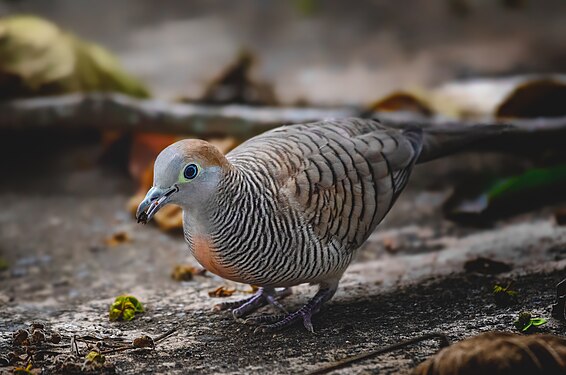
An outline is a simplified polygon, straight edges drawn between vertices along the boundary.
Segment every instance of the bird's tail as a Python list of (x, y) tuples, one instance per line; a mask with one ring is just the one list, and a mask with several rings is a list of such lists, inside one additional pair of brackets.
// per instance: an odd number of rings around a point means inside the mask
[(412, 142), (420, 139), (421, 147), (420, 153), (416, 163), (419, 164), (436, 159), (446, 155), (466, 150), (470, 148), (474, 148), (482, 142), (488, 141), (492, 144), (494, 139), (499, 137), (511, 130), (514, 126), (499, 124), (492, 124), (490, 125), (456, 126), (438, 126), (421, 129), (405, 129), (404, 133)]

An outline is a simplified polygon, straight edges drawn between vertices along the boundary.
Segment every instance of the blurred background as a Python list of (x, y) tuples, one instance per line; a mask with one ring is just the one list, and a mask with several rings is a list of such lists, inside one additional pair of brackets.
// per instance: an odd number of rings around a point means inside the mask
[(150, 0), (98, 1), (96, 7), (87, 7), (83, 1), (55, 0), (47, 2), (16, 0), (2, 2), (0, 11), (5, 15), (24, 13), (44, 17), (80, 37), (103, 45), (117, 56), (126, 70), (145, 82), (155, 96), (167, 98), (182, 96), (197, 98), (203, 95), (205, 86), (244, 48), (252, 52), (259, 60), (253, 71), (254, 78), (271, 83), (280, 102), (288, 105), (301, 100), (327, 105), (350, 104), (358, 105), (373, 101), (399, 88), (432, 87), (457, 79), (480, 77), (493, 77), (530, 73), (556, 73), (564, 70), (565, 3), (559, 0), (530, 1), (526, 0), (437, 0), (430, 2), (408, 0), (398, 3), (383, 1), (358, 1), (356, 6), (338, 1), (297, 0), (282, 2), (257, 0), (236, 2), (172, 0), (161, 6)]
[[(225, 153), (256, 134), (280, 125), (336, 117), (376, 117), (397, 127), (411, 122), (425, 126), (465, 126), (478, 123), (510, 122), (523, 129), (503, 144), (483, 144), (468, 152), (417, 167), (407, 188), (392, 211), (363, 248), (344, 285), (370, 285), (338, 299), (377, 293), (428, 277), (475, 273), (497, 275), (509, 272), (553, 272), (553, 283), (565, 271), (566, 245), (566, 67), (566, 3), (562, 0), (493, 0), (375, 1), (270, 0), (218, 1), (84, 0), (1, 0), (0, 7), (0, 259), (0, 328), (6, 332), (26, 321), (40, 318), (62, 327), (77, 317), (61, 313), (83, 305), (81, 320), (100, 324), (100, 306), (121, 293), (133, 293), (144, 301), (153, 301), (154, 312), (167, 311), (175, 304), (173, 320), (211, 307), (207, 291), (222, 285), (240, 295), (247, 289), (203, 273), (189, 254), (182, 238), (180, 209), (171, 206), (159, 212), (151, 226), (136, 225), (132, 213), (152, 182), (152, 162), (161, 149), (178, 139), (191, 137), (208, 139)], [(157, 306), (166, 293), (178, 298)], [(352, 342), (363, 338), (359, 331)]]

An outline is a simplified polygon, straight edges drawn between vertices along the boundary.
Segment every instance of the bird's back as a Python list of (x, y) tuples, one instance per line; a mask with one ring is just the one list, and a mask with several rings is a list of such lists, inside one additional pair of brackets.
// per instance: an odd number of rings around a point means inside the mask
[(346, 119), (299, 125), (284, 126), (255, 137), (244, 143), (227, 155), (228, 160), (234, 165), (254, 174), (256, 178), (275, 193), (282, 208), (297, 212), (311, 228), (317, 240), (323, 244), (332, 243), (352, 252), (363, 243), (386, 214), (405, 186), (411, 170), (421, 150), (422, 135), (420, 130), (399, 130), (387, 128), (374, 120)]

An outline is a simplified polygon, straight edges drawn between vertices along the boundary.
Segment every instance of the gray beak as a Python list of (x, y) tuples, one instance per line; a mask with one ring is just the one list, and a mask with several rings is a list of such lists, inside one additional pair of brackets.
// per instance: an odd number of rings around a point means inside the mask
[(171, 195), (175, 193), (179, 190), (176, 184), (169, 188), (163, 188), (153, 187), (149, 190), (144, 199), (140, 204), (137, 209), (136, 216), (137, 222), (145, 224), (149, 222), (158, 211), (168, 203), (171, 198)]

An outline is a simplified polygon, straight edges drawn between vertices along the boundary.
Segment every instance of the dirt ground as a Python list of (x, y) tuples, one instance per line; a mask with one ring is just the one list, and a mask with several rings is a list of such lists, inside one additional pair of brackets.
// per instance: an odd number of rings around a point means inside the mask
[[(2, 155), (4, 174), (0, 188), (0, 255), (10, 266), (0, 273), (0, 356), (10, 351), (13, 331), (37, 321), (64, 334), (64, 345), (73, 334), (132, 339), (144, 333), (154, 337), (176, 327), (174, 334), (158, 343), (155, 350), (120, 352), (106, 356), (118, 373), (304, 373), (344, 358), (430, 332), (445, 333), (452, 342), (482, 332), (496, 330), (514, 331), (513, 322), (520, 310), (529, 310), (550, 320), (540, 331), (565, 335), (566, 326), (550, 317), (550, 308), (555, 296), (555, 285), (566, 276), (566, 227), (555, 224), (550, 207), (499, 221), (493, 226), (482, 229), (464, 228), (443, 219), (439, 207), (450, 191), (449, 187), (434, 187), (432, 182), (465, 159), (460, 157), (419, 167), (412, 182), (387, 219), (369, 240), (347, 273), (335, 298), (313, 319), (315, 334), (309, 334), (301, 325), (277, 334), (255, 334), (252, 328), (238, 323), (228, 314), (212, 313), (211, 306), (219, 301), (246, 297), (247, 286), (231, 284), (217, 277), (199, 276), (188, 282), (175, 282), (170, 277), (173, 266), (183, 263), (197, 265), (189, 255), (181, 235), (163, 233), (154, 227), (136, 224), (124, 207), (136, 188), (124, 171), (99, 164), (100, 147), (86, 137), (80, 141), (61, 139), (28, 150), (16, 141), (11, 147), (29, 155), (17, 162)], [(405, 373), (438, 350), (438, 342), (425, 342), (366, 361), (338, 372), (394, 374)], [(107, 309), (115, 297), (123, 293), (134, 294), (144, 303), (146, 311), (131, 322), (109, 322)], [(511, 266), (511, 271), (492, 275), (464, 272), (464, 263), (480, 256), (503, 262)], [(494, 302), (492, 288), (495, 283), (510, 284), (519, 294), (519, 303), (510, 307), (499, 307)], [(315, 290), (309, 286), (301, 286), (283, 303), (291, 309), (299, 307)], [(234, 285), (239, 290), (229, 299), (210, 298), (207, 292), (221, 285)], [(132, 240), (116, 246), (105, 245), (105, 239), (120, 231), (128, 233)], [(461, 164), (457, 169), (482, 168)]]

